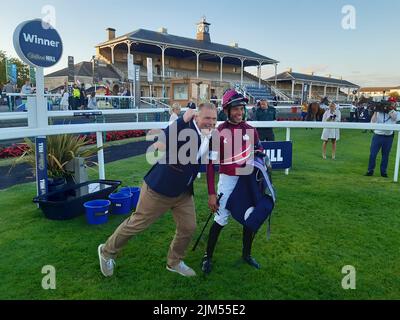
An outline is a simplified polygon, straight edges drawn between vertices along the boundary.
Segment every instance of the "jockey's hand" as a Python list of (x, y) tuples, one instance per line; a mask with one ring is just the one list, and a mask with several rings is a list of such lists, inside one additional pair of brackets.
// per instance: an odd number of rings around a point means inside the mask
[(211, 211), (215, 213), (218, 211), (219, 207), (218, 201), (217, 200), (217, 196), (215, 195), (209, 195), (209, 198), (208, 205)]
[(256, 157), (265, 158), (266, 156), (266, 155), (262, 150), (256, 149), (258, 150), (255, 150), (254, 154)]

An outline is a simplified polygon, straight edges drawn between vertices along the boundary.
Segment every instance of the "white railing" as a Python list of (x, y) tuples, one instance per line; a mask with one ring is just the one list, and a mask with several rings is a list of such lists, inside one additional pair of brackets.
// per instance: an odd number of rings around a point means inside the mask
[(154, 106), (160, 105), (163, 106), (168, 109), (170, 108), (170, 105), (169, 105), (162, 101), (167, 101), (171, 100), (169, 98), (155, 97), (141, 97), (140, 100), (140, 102), (147, 105)]
[[(4, 93), (4, 92), (0, 94), (12, 99), (9, 99), (8, 104), (7, 106), (10, 112), (19, 112), (14, 110), (22, 109), (21, 108), (26, 105), (26, 100), (31, 97), (35, 97), (37, 95), (35, 94), (14, 93)], [(61, 96), (60, 94), (44, 94), (44, 97), (48, 99), (48, 102), (51, 102), (51, 104), (57, 104), (56, 102), (60, 100)], [(20, 100), (21, 104), (17, 105), (17, 103), (20, 98)]]
[(96, 95), (96, 99), (100, 98), (103, 99), (117, 99), (119, 100), (124, 99), (128, 99), (132, 100), (136, 98), (133, 96), (123, 96), (117, 95), (119, 96), (114, 96), (108, 95), (110, 96), (104, 95)]
[(284, 99), (284, 100), (288, 100), (291, 99), (291, 95), (286, 94), (285, 92), (280, 90), (274, 86), (272, 85), (270, 85), (271, 90), (276, 94), (274, 95), (276, 95)]
[[(119, 100), (117, 101), (125, 100), (135, 101), (135, 96), (113, 96), (97, 95), (95, 96), (96, 100)], [(5, 96), (8, 97), (23, 98), (24, 100), (29, 97), (36, 97), (36, 94), (32, 94), (14, 93), (4, 93)], [(62, 96), (61, 94), (57, 93), (48, 93), (44, 94), (45, 99), (46, 98), (61, 98)], [(87, 94), (87, 98), (89, 98), (89, 94)]]
[[(129, 122), (127, 123), (109, 123), (85, 124), (83, 129), (82, 124), (54, 125), (43, 128), (15, 127), (7, 128), (0, 128), (0, 140), (5, 140), (22, 138), (27, 137), (35, 137), (41, 135), (55, 135), (63, 133), (74, 134), (72, 133), (108, 131), (141, 130), (147, 130), (164, 128), (169, 123), (165, 122), (143, 122), (141, 123)], [(274, 121), (270, 122), (256, 121), (249, 122), (249, 124), (257, 128), (298, 128), (339, 129), (362, 130), (379, 130), (400, 131), (400, 125), (393, 125), (366, 123), (339, 123), (296, 121)]]
[[(48, 111), (48, 118), (54, 118), (73, 117), (79, 114), (80, 116), (91, 115), (95, 112), (97, 112), (97, 115), (110, 115), (133, 114), (151, 114), (162, 113), (170, 110), (168, 108), (154, 108), (150, 109), (123, 109), (119, 110), (113, 109), (104, 109), (82, 110), (55, 111)], [(27, 112), (4, 112), (0, 114), (0, 121), (17, 120), (28, 120), (29, 117)], [(182, 109), (182, 111), (186, 111), (186, 109)]]
[[(36, 94), (31, 94), (15, 93), (2, 93), (3, 95), (11, 97), (36, 97)], [(61, 94), (44, 94), (45, 97), (61, 97)]]
[[(289, 101), (282, 101), (268, 100), (268, 103), (275, 108), (284, 108), (301, 107), (298, 105), (294, 105), (295, 101), (287, 100)], [(290, 105), (281, 106), (278, 105), (280, 104), (288, 104)], [(279, 106), (274, 106), (274, 104), (279, 104), (277, 105)]]
[[(88, 110), (48, 111), (49, 118), (54, 118), (71, 117), (76, 116), (76, 113), (79, 113), (83, 115), (87, 114), (89, 115), (94, 112), (101, 112), (101, 115), (110, 115), (133, 114), (150, 114), (163, 113), (169, 111), (169, 106), (165, 104), (165, 107), (154, 108), (116, 109), (98, 109)], [(27, 112), (2, 112), (0, 115), (0, 121), (19, 120), (27, 120), (28, 116)], [(275, 109), (280, 110), (289, 110), (293, 108), (301, 109), (302, 105), (290, 105), (286, 106), (274, 106)], [(355, 106), (348, 104), (341, 104), (337, 106), (340, 109), (350, 109)], [(223, 101), (220, 99), (213, 99), (209, 101), (221, 103)], [(251, 111), (254, 107), (250, 106), (246, 108)], [(188, 109), (182, 107), (182, 112), (184, 112)], [(272, 103), (277, 101), (269, 101)]]
[(115, 96), (97, 95), (95, 96), (96, 100), (96, 103), (99, 109), (119, 109), (123, 107), (125, 108), (123, 109), (130, 109), (135, 108), (136, 104), (136, 97), (134, 96), (119, 96), (121, 95)]
[[(135, 130), (144, 130), (163, 129), (168, 126), (168, 123), (160, 122), (148, 122), (146, 123), (113, 123), (77, 125), (64, 125), (50, 126), (43, 128), (6, 128), (0, 129), (0, 140), (5, 140), (29, 137), (45, 136), (63, 134), (77, 134), (85, 132), (97, 132), (97, 137), (101, 137), (103, 132)], [(400, 131), (400, 126), (396, 125), (353, 123), (338, 123), (316, 122), (277, 122), (249, 122), (249, 124), (257, 128), (286, 128), (286, 140), (290, 142), (291, 136), (291, 128), (314, 128), (325, 129), (323, 128), (338, 129), (365, 130), (387, 130)], [(398, 183), (400, 160), (400, 133), (398, 136), (394, 181)], [(104, 168), (104, 161), (99, 161), (99, 170), (101, 179), (105, 179)], [(98, 147), (102, 147), (104, 142), (100, 138), (98, 142)], [(288, 174), (288, 170), (285, 172)]]
[[(0, 140), (7, 140), (31, 137), (64, 134), (75, 134), (89, 132), (96, 132), (98, 139), (98, 146), (102, 148), (103, 142), (101, 137), (104, 132), (136, 130), (142, 130), (163, 129), (168, 126), (167, 122), (139, 122), (88, 124), (48, 125), (48, 118), (55, 117), (75, 116), (77, 112), (81, 115), (92, 114), (97, 110), (83, 111), (60, 111), (56, 112), (48, 111), (46, 104), (36, 105), (36, 98), (28, 96), (28, 113), (10, 113), (0, 114), (0, 120), (5, 119), (28, 118), (28, 127), (0, 128)], [(300, 122), (298, 121), (292, 122), (248, 122), (256, 128), (286, 128), (286, 139), (290, 141), (290, 132), (291, 128), (330, 128), (360, 130), (387, 130), (400, 131), (400, 125), (354, 123)], [(127, 113), (157, 113), (166, 111), (166, 108), (154, 108), (150, 109), (102, 110), (99, 114), (118, 114)], [(400, 158), (400, 135), (399, 133), (397, 148), (394, 181), (398, 181)], [(99, 152), (99, 167), (101, 179), (104, 179), (104, 160)], [(116, 96), (122, 99), (127, 97)], [(291, 108), (294, 106), (284, 107), (285, 108)], [(108, 98), (112, 96), (103, 96)], [(287, 169), (286, 173), (290, 172)]]
[(4, 112), (0, 113), (0, 121), (15, 120), (23, 120), (28, 118), (28, 116), (26, 112)]

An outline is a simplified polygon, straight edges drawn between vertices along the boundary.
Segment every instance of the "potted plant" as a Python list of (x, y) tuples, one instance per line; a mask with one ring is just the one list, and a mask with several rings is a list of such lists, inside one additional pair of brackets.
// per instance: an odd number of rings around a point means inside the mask
[[(91, 163), (96, 165), (98, 164), (87, 159), (96, 154), (101, 148), (93, 147), (88, 147), (86, 136), (77, 136), (65, 134), (61, 135), (51, 136), (47, 136), (47, 169), (49, 181), (49, 192), (58, 190), (68, 183), (73, 184), (75, 183), (73, 173), (72, 171), (68, 170), (68, 164), (76, 158), (84, 158), (86, 167)], [(31, 165), (32, 169), (35, 170), (36, 166), (36, 152), (35, 143), (29, 139), (25, 138), (25, 143), (29, 148), (15, 161), (14, 165), (22, 161), (24, 161)]]

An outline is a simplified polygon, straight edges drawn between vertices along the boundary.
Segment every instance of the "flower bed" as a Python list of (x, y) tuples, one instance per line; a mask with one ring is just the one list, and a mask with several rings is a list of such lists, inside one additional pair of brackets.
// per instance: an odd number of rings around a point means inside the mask
[[(133, 130), (129, 131), (125, 131), (107, 132), (106, 135), (106, 142), (123, 140), (126, 139), (145, 136), (146, 132), (143, 130)], [(89, 134), (91, 135), (86, 135), (87, 143), (90, 144), (96, 144), (96, 134)]]
[[(122, 140), (130, 138), (139, 137), (145, 136), (146, 132), (143, 130), (133, 130), (129, 131), (125, 131), (109, 132), (106, 135), (106, 141), (115, 141)], [(13, 144), (12, 146), (5, 148), (0, 149), (0, 159), (13, 158), (20, 157), (25, 151), (30, 148), (25, 144)], [(81, 137), (86, 137), (87, 144), (96, 144), (96, 134), (91, 134), (89, 135), (81, 135)]]
[(0, 159), (12, 158), (19, 157), (29, 148), (26, 144), (13, 144), (12, 146), (5, 148), (0, 149)]

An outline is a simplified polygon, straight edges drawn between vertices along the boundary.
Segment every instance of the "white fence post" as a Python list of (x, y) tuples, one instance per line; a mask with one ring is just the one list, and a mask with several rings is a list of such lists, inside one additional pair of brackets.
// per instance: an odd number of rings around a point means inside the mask
[(40, 128), (44, 128), (48, 127), (48, 110), (47, 99), (44, 95), (44, 72), (43, 68), (36, 68), (36, 108), (37, 126)]
[(398, 133), (398, 140), (397, 147), (396, 158), (395, 169), (394, 178), (394, 182), (398, 182), (399, 173), (400, 159), (400, 130)]
[[(286, 128), (286, 141), (291, 141), (291, 128)], [(285, 172), (286, 175), (290, 175), (289, 174), (290, 169), (286, 169)]]
[(26, 106), (27, 104), (28, 123), (28, 127), (31, 128), (36, 128), (38, 127), (37, 112), (36, 108), (37, 110), (36, 98), (34, 97), (29, 97), (28, 96)]
[[(101, 180), (105, 180), (105, 171), (104, 154), (104, 150), (102, 149), (98, 151), (98, 156), (99, 174), (99, 179)], [(103, 148), (103, 137), (102, 132), (96, 132), (97, 143), (97, 147), (99, 148)]]

